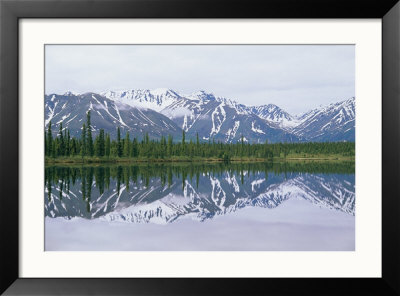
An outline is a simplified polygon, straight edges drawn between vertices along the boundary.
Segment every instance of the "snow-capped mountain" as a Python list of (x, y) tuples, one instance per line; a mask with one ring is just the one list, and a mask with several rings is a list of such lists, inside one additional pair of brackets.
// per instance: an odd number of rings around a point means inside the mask
[[(267, 140), (272, 143), (277, 142), (326, 141), (355, 141), (355, 98), (315, 109), (299, 116), (294, 116), (275, 105), (271, 104), (259, 106), (247, 106), (230, 99), (216, 96), (211, 93), (201, 91), (187, 95), (182, 95), (171, 89), (148, 90), (107, 91), (100, 94), (91, 93), (81, 94), (68, 92), (63, 95), (54, 95), (45, 96), (46, 125), (54, 118), (51, 122), (59, 124), (62, 120), (64, 126), (73, 126), (78, 135), (84, 113), (91, 108), (97, 109), (93, 113), (100, 114), (107, 122), (107, 130), (114, 129), (119, 125), (122, 129), (141, 134), (147, 131), (154, 137), (167, 133), (180, 137), (180, 133), (183, 129), (187, 134), (187, 139), (195, 138), (197, 133), (202, 141), (213, 140), (227, 142), (237, 142), (243, 137), (244, 141), (252, 143), (263, 143)], [(117, 108), (122, 115), (122, 122), (117, 112)], [(82, 114), (75, 117), (77, 111)], [(97, 121), (98, 127), (103, 125)], [(101, 104), (97, 103), (99, 97)], [(156, 122), (152, 118), (157, 118)]]
[(251, 179), (244, 171), (245, 183), (240, 173), (226, 171), (216, 176), (211, 173), (202, 173), (197, 177), (197, 181), (173, 176), (169, 185), (162, 182), (159, 177), (150, 178), (147, 182), (141, 178), (136, 181), (121, 183), (115, 179), (111, 180), (109, 187), (101, 185), (101, 179), (98, 171), (94, 181), (93, 176), (86, 174), (85, 184), (68, 182), (68, 187), (66, 179), (60, 180), (46, 187), (45, 198), (45, 215), (51, 217), (64, 217), (69, 219), (75, 217), (81, 217), (90, 219), (99, 218), (111, 221), (117, 221), (135, 223), (151, 223), (164, 224), (187, 218), (199, 221), (203, 221), (234, 212), (246, 207), (276, 208), (288, 199), (295, 198), (307, 200), (317, 206), (344, 212), (351, 215), (355, 215), (355, 200), (354, 175), (294, 173), (281, 174), (258, 172), (252, 173)]
[(138, 90), (116, 91), (108, 91), (101, 93), (101, 95), (112, 100), (121, 102), (134, 107), (150, 109), (157, 111), (160, 111), (166, 107), (170, 105), (181, 98), (181, 96), (172, 90), (160, 88), (161, 89), (149, 90)]
[(114, 138), (116, 135), (116, 130), (119, 125), (122, 135), (128, 132), (140, 137), (147, 132), (151, 138), (158, 138), (162, 135), (180, 135), (181, 129), (167, 117), (153, 110), (132, 107), (121, 102), (112, 100), (95, 93), (88, 93), (77, 95), (69, 92), (62, 95), (58, 95), (54, 94), (45, 96), (45, 125), (46, 129), (50, 121), (52, 122), (52, 130), (55, 135), (58, 131), (61, 122), (64, 128), (68, 128), (74, 137), (80, 137), (82, 125), (86, 122), (86, 114), (90, 109), (91, 113), (91, 122), (94, 135), (102, 128)]
[(261, 118), (274, 123), (278, 124), (281, 128), (285, 128), (289, 130), (296, 126), (300, 123), (296, 117), (291, 115), (277, 106), (273, 104), (267, 104), (269, 105), (256, 106), (250, 107), (251, 112), (255, 114)]
[(299, 141), (299, 137), (291, 134), (275, 124), (265, 120), (256, 115), (246, 106), (225, 98), (216, 98), (212, 94), (201, 93), (193, 95), (175, 102), (161, 111), (161, 113), (169, 117), (190, 135), (194, 136), (197, 132), (200, 138), (207, 141), (213, 139), (217, 141), (228, 142), (238, 142), (243, 135), (244, 141), (254, 143), (264, 143), (267, 139), (271, 142), (295, 142)]
[(300, 124), (294, 127), (292, 131), (294, 134), (307, 139), (310, 141), (355, 141), (355, 98), (354, 97), (345, 101), (332, 104), (312, 110), (299, 117)]

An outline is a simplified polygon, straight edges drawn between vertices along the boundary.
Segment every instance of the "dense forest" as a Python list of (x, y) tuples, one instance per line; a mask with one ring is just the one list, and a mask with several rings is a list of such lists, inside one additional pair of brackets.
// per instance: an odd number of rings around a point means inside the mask
[(148, 134), (140, 135), (131, 135), (127, 133), (122, 137), (118, 126), (117, 131), (117, 139), (113, 139), (101, 129), (97, 135), (93, 137), (89, 110), (86, 121), (83, 125), (80, 138), (71, 137), (69, 130), (60, 123), (58, 135), (53, 138), (51, 121), (45, 133), (45, 155), (47, 160), (56, 159), (80, 158), (82, 160), (104, 160), (111, 159), (116, 161), (126, 159), (134, 160), (155, 159), (162, 160), (168, 159), (172, 160), (217, 159), (227, 161), (253, 158), (267, 159), (292, 157), (309, 157), (325, 155), (333, 155), (351, 158), (355, 156), (355, 142), (318, 142), (296, 143), (277, 143), (251, 144), (244, 141), (243, 137), (236, 143), (224, 143), (211, 140), (207, 142), (200, 141), (198, 135), (193, 139), (187, 139), (184, 130), (181, 137), (178, 141), (170, 136), (161, 136), (161, 140), (150, 140)]

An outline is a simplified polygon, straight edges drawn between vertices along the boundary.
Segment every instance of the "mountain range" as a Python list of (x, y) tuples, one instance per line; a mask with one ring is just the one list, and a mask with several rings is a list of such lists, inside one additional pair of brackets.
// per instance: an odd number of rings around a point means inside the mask
[(71, 93), (45, 95), (45, 128), (51, 120), (54, 135), (56, 135), (61, 121), (64, 127), (68, 128), (73, 136), (80, 136), (82, 124), (86, 121), (86, 112), (91, 110), (91, 122), (94, 135), (101, 129), (115, 138), (117, 125), (121, 128), (122, 133), (129, 132), (140, 139), (146, 132), (153, 140), (169, 134), (176, 140), (181, 139), (182, 130), (186, 131), (187, 139), (194, 138), (198, 132), (200, 140), (207, 141), (212, 140), (226, 142), (237, 142), (243, 137), (244, 141), (252, 143), (276, 142), (339, 141), (355, 141), (355, 97), (346, 100), (317, 108), (297, 116), (292, 115), (274, 104), (269, 104), (258, 106), (248, 106), (227, 98), (217, 97), (210, 93), (201, 91), (187, 95), (180, 94), (172, 89), (108, 91), (100, 93), (94, 93), (90, 92), (82, 94)]

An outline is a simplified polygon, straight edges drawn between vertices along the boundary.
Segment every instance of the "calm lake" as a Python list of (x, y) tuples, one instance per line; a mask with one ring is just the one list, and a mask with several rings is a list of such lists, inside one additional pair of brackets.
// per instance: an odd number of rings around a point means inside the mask
[(46, 165), (44, 201), (45, 213), (45, 251), (61, 250), (70, 251), (92, 250), (127, 251), (327, 251), (355, 251), (355, 184), (354, 163), (338, 162), (287, 162), (283, 163), (218, 163), (212, 164), (200, 163), (106, 165), (78, 166)]

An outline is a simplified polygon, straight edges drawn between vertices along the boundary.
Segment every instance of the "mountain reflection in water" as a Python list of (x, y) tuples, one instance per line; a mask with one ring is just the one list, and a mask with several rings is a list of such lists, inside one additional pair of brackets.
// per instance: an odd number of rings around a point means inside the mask
[(186, 218), (203, 222), (220, 215), (225, 215), (247, 207), (276, 208), (287, 200), (294, 198), (304, 199), (316, 206), (355, 215), (355, 186), (354, 163), (326, 163), (322, 162), (302, 163), (234, 163), (198, 164), (192, 163), (176, 164), (97, 165), (89, 166), (45, 166), (45, 216), (52, 218), (61, 217), (69, 219), (76, 217), (135, 223), (150, 223), (165, 224)]

